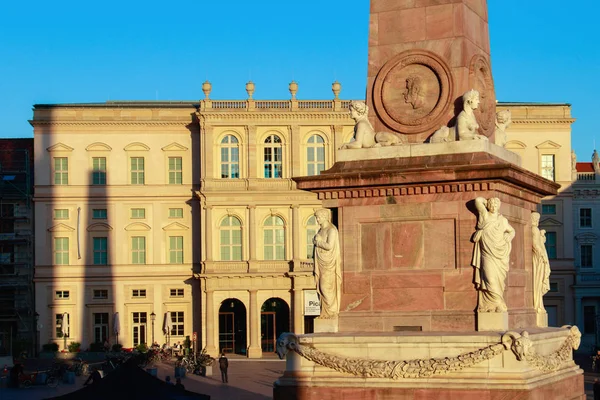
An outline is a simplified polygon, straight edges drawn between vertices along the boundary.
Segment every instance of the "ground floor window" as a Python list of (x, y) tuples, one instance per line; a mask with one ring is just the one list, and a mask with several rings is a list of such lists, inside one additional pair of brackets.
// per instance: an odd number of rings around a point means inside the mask
[(67, 325), (67, 335), (65, 336), (69, 337), (70, 318), (70, 314), (64, 314), (60, 313), (62, 314), (56, 314), (55, 317), (55, 332), (56, 338), (64, 338), (63, 331), (64, 318), (66, 315), (67, 321), (66, 320)]
[(132, 312), (132, 327), (133, 347), (143, 343), (147, 343), (146, 337), (147, 319), (147, 312)]
[(104, 343), (104, 341), (108, 339), (109, 335), (108, 334), (108, 323), (109, 313), (94, 313), (93, 316), (94, 324), (93, 328), (94, 332), (94, 343)]
[(593, 306), (584, 306), (584, 334), (596, 334), (596, 307), (592, 305)]
[(184, 334), (184, 312), (171, 312), (171, 319), (172, 323), (171, 336), (183, 336)]

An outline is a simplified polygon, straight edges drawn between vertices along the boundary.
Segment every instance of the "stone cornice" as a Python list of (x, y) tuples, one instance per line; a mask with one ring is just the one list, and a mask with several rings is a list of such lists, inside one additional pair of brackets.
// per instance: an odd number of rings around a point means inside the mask
[(165, 126), (174, 125), (186, 126), (194, 122), (191, 120), (173, 121), (153, 121), (149, 120), (145, 121), (142, 120), (138, 121), (121, 121), (117, 120), (113, 121), (86, 120), (68, 121), (55, 120), (51, 121), (43, 120), (30, 120), (29, 123), (33, 126), (54, 126), (58, 125), (63, 126), (102, 126), (109, 125), (113, 126), (117, 125), (128, 126), (146, 126), (150, 125), (155, 126)]
[(353, 122), (348, 113), (345, 109), (343, 112), (308, 112), (304, 111), (298, 112), (236, 112), (199, 112), (197, 114), (205, 119), (207, 123), (211, 123), (223, 121), (236, 121), (237, 124), (241, 125), (245, 124), (241, 121), (268, 121), (272, 124), (276, 124), (280, 121), (300, 121), (305, 120), (318, 121), (322, 120), (327, 122), (334, 121), (341, 121), (346, 120), (349, 124)]
[(561, 119), (524, 119), (522, 120), (518, 119), (514, 119), (512, 120), (512, 124), (571, 124), (575, 122), (577, 120), (574, 118), (563, 118)]

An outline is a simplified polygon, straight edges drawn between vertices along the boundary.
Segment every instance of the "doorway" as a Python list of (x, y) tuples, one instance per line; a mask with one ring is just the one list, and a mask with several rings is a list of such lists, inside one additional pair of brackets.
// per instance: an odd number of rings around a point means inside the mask
[(133, 321), (132, 325), (133, 331), (133, 345), (134, 347), (142, 343), (147, 344), (146, 338), (147, 312), (133, 312)]
[(219, 311), (219, 352), (232, 353), (246, 355), (247, 342), (246, 340), (247, 334), (246, 307), (239, 299), (229, 298), (222, 302)]
[(271, 298), (264, 302), (261, 308), (261, 347), (263, 352), (275, 352), (277, 338), (284, 332), (289, 332), (290, 322), (290, 313), (288, 304), (283, 300), (279, 298)]

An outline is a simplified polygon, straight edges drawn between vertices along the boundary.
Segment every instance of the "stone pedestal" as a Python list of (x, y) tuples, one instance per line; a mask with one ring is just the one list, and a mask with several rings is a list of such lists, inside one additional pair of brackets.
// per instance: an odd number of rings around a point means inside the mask
[[(571, 345), (578, 345), (578, 338), (568, 329), (554, 328), (540, 329), (532, 328), (527, 337), (531, 347), (513, 346), (513, 338), (499, 333), (443, 333), (342, 334), (315, 334), (298, 336), (295, 346), (304, 356), (292, 351), (287, 354), (286, 372), (275, 383), (273, 400), (328, 399), (358, 399), (367, 400), (390, 399), (414, 400), (431, 399), (474, 399), (483, 400), (502, 399), (537, 400), (545, 399), (562, 400), (585, 400), (583, 372), (571, 359)], [(525, 350), (518, 359), (513, 348), (517, 351)]]
[(537, 315), (537, 324), (536, 326), (541, 328), (548, 327), (548, 316), (547, 312), (543, 311), (545, 312), (538, 312)]
[(338, 318), (325, 319), (317, 318), (314, 321), (314, 333), (333, 333), (338, 332), (339, 327), (339, 323)]
[[(485, 140), (435, 144), (423, 144), (339, 151), (339, 162), (319, 176), (295, 178), (298, 188), (315, 192), (326, 208), (336, 209), (342, 260), (342, 289), (339, 325), (339, 332), (458, 331), (468, 332), (476, 330), (477, 293), (473, 284), (473, 243), (471, 239), (478, 221), (473, 199), (498, 197), (502, 203), (500, 211), (515, 230), (504, 297), (508, 307), (508, 322), (511, 329), (536, 326), (537, 316), (532, 300), (532, 258), (531, 215), (542, 197), (555, 193), (559, 185), (519, 167), (520, 159), (517, 155)], [(507, 326), (495, 324), (497, 330)]]
[(477, 312), (477, 331), (505, 332), (509, 330), (509, 325), (508, 312), (496, 313), (489, 312), (487, 313)]

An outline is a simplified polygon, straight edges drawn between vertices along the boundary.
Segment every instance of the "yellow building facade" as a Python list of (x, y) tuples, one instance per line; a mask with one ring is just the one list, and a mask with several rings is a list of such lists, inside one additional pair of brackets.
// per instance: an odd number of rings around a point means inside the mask
[[(205, 347), (212, 356), (223, 350), (256, 358), (274, 350), (276, 337), (283, 331), (312, 332), (312, 320), (318, 312), (312, 261), (312, 239), (318, 228), (313, 212), (321, 206), (315, 195), (297, 190), (291, 177), (316, 174), (334, 165), (337, 149), (352, 138), (354, 122), (347, 111), (349, 102), (338, 99), (340, 84), (333, 83), (334, 100), (296, 100), (297, 83), (290, 84), (291, 100), (253, 100), (254, 84), (247, 84), (248, 100), (210, 100), (211, 84), (204, 83), (205, 100), (168, 102), (110, 102), (93, 104), (35, 105), (33, 118), (35, 154), (36, 311), (40, 314), (40, 343), (81, 343), (82, 349), (105, 339), (130, 348), (140, 343), (181, 341), (196, 334), (198, 347)], [(500, 103), (497, 109), (508, 108), (513, 112), (513, 124), (508, 130), (508, 148), (522, 155), (524, 167), (540, 174), (540, 155), (554, 154), (556, 181), (567, 186), (562, 164), (570, 161), (570, 109), (562, 106)], [(550, 225), (559, 220), (556, 270), (572, 268), (572, 244), (567, 246), (570, 198), (566, 189), (554, 199), (558, 215), (541, 223)], [(556, 299), (557, 314), (573, 307), (566, 299)], [(545, 115), (531, 119), (532, 111)], [(570, 278), (557, 278), (567, 286)], [(554, 116), (561, 109), (563, 117)]]

